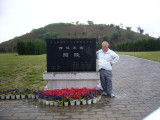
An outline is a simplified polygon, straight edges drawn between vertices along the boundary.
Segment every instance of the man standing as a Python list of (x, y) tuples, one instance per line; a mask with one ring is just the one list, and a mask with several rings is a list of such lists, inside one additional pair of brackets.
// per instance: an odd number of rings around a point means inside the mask
[(98, 68), (100, 72), (100, 79), (102, 87), (104, 92), (103, 91), (103, 95), (112, 97), (116, 97), (115, 96), (113, 92), (112, 85), (112, 65), (118, 62), (119, 58), (119, 56), (113, 51), (109, 49), (109, 43), (105, 41), (102, 44), (102, 50), (101, 48), (98, 52), (97, 50), (98, 64)]

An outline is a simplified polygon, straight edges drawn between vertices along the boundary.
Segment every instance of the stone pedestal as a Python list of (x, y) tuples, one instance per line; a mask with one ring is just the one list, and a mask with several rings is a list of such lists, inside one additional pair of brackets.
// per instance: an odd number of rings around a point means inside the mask
[(97, 87), (97, 83), (100, 78), (99, 73), (100, 72), (44, 72), (43, 75), (43, 80), (44, 80), (48, 81), (47, 86), (43, 89), (48, 90), (55, 89), (70, 88), (74, 87), (75, 88), (81, 88), (85, 87), (90, 88), (95, 88)]

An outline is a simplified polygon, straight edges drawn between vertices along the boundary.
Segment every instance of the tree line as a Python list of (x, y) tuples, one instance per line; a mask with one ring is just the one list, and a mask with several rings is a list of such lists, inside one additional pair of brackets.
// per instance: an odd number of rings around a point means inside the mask
[(13, 53), (17, 50), (14, 48), (13, 49), (11, 48), (0, 47), (0, 53)]
[(118, 44), (115, 46), (115, 50), (120, 51), (136, 52), (147, 51), (160, 51), (160, 39), (147, 39), (149, 40), (141, 39), (143, 40), (139, 40), (134, 42), (132, 41)]
[[(143, 40), (134, 41), (133, 43), (133, 41), (122, 43), (115, 45), (110, 45), (110, 48), (117, 51), (124, 51), (133, 52), (150, 51), (160, 51), (160, 39), (151, 39), (145, 40), (147, 39), (141, 39)], [(16, 47), (16, 51), (17, 51), (19, 55), (37, 55), (46, 53), (46, 45), (45, 41), (43, 41), (38, 39), (36, 40), (21, 40), (17, 42)], [(96, 46), (97, 50), (101, 49), (101, 44), (97, 43), (96, 42)], [(3, 52), (9, 52), (5, 50), (7, 49), (1, 48), (0, 47), (0, 51)]]
[(33, 40), (35, 41), (31, 40), (20, 40), (22, 41), (18, 41), (16, 46), (18, 54), (21, 55), (38, 55), (46, 53), (46, 43), (44, 41), (40, 40)]

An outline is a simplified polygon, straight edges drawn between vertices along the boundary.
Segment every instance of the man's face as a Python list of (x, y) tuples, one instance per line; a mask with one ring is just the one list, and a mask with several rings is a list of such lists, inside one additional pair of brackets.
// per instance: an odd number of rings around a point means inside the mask
[(103, 45), (102, 43), (102, 50), (105, 52), (109, 51), (108, 50), (108, 44), (104, 43)]

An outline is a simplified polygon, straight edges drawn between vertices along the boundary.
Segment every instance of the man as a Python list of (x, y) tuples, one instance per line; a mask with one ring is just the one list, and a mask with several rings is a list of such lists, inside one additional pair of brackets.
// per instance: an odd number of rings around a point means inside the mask
[(113, 92), (112, 85), (112, 65), (118, 62), (119, 58), (119, 56), (113, 51), (109, 49), (109, 43), (105, 41), (102, 44), (102, 50), (101, 48), (98, 52), (97, 50), (98, 66), (98, 68), (100, 72), (100, 79), (102, 87), (104, 92), (103, 91), (103, 95), (112, 97), (116, 97), (115, 96)]

